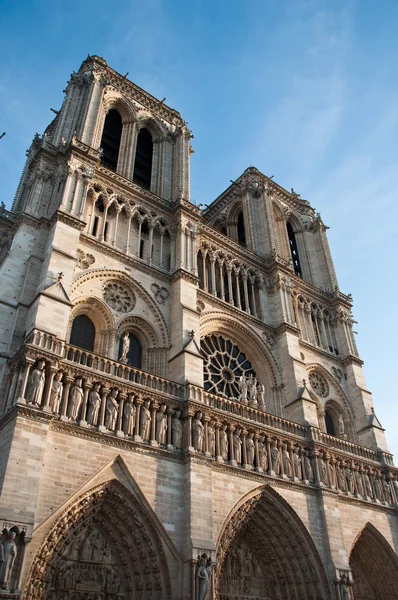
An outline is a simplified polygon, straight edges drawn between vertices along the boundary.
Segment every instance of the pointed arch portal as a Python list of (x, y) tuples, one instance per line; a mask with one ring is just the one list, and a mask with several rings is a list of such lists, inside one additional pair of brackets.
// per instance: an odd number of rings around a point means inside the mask
[(354, 597), (355, 600), (393, 600), (397, 598), (398, 584), (398, 558), (388, 543), (372, 524), (368, 523), (364, 528), (354, 544), (350, 557), (350, 566), (352, 571), (354, 583), (353, 587)]
[(43, 543), (34, 561), (27, 588), (26, 597), (33, 600), (121, 600), (171, 600), (171, 584), (166, 559), (159, 536), (146, 509), (120, 482), (114, 480), (100, 485), (78, 498), (60, 517)]
[(216, 579), (216, 596), (219, 600), (331, 600), (330, 592), (325, 572), (315, 545), (304, 525), (295, 512), (280, 495), (269, 486), (252, 495), (238, 506), (228, 519), (220, 536), (218, 547)]

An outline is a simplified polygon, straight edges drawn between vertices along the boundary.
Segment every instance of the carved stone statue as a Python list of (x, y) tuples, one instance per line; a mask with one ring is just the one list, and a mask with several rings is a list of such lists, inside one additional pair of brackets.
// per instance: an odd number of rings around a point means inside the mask
[(88, 424), (93, 426), (97, 425), (98, 420), (98, 416), (101, 403), (101, 398), (99, 393), (100, 385), (98, 382), (93, 387), (89, 394), (88, 399), (88, 407), (87, 420), (86, 418)]
[(28, 402), (39, 406), (40, 405), (45, 383), (45, 371), (44, 373), (45, 365), (45, 361), (39, 361), (37, 365), (33, 370), (31, 376), (30, 389), (29, 398)]
[(272, 440), (271, 450), (272, 470), (277, 474), (281, 473), (280, 472), (280, 452), (277, 445), (277, 440)]
[(243, 373), (242, 374), (239, 379), (239, 389), (240, 395), (239, 393), (239, 398), (242, 402), (247, 403), (247, 397), (248, 391), (247, 382), (245, 377)]
[(126, 436), (133, 436), (134, 434), (136, 414), (136, 407), (133, 402), (134, 398), (134, 394), (130, 394), (127, 399), (124, 405), (123, 410), (123, 414), (124, 418), (123, 423), (123, 431)]
[(292, 477), (293, 475), (292, 470), (292, 466), (290, 457), (289, 452), (286, 444), (283, 445), (283, 450), (282, 454), (283, 462), (284, 472), (287, 477)]
[(118, 394), (118, 390), (115, 388), (113, 388), (109, 396), (107, 397), (105, 409), (106, 416), (105, 417), (105, 426), (108, 430), (113, 431), (115, 430), (118, 413), (118, 409), (119, 407), (116, 398)]
[(209, 452), (211, 456), (215, 456), (216, 451), (215, 444), (215, 430), (214, 426), (215, 424), (213, 420), (211, 420), (208, 425), (208, 452)]
[(228, 460), (228, 444), (227, 425), (223, 424), (220, 430), (220, 453), (221, 457), (225, 460)]
[(177, 449), (182, 449), (182, 423), (180, 419), (181, 411), (177, 410), (176, 411), (173, 416), (172, 421), (172, 445)]
[(336, 469), (337, 487), (342, 491), (346, 491), (346, 483), (345, 474), (343, 469), (341, 465), (341, 461), (338, 461), (336, 465)]
[(127, 355), (129, 351), (130, 347), (130, 336), (128, 332), (127, 332), (123, 335), (122, 340), (122, 352), (119, 361), (125, 365), (128, 361)]
[(299, 453), (299, 449), (300, 450), (298, 446), (295, 446), (293, 452), (293, 460), (294, 476), (299, 479), (301, 479), (302, 478), (301, 473), (301, 458)]
[(311, 483), (315, 482), (314, 481), (313, 468), (312, 469), (311, 459), (310, 459), (308, 450), (306, 450), (304, 456), (304, 468), (305, 466), (306, 479)]
[(354, 494), (355, 488), (355, 483), (353, 473), (348, 463), (345, 469), (345, 472), (347, 484), (347, 491), (352, 494)]
[(147, 399), (141, 407), (140, 416), (140, 437), (144, 440), (148, 440), (150, 436), (151, 417), (150, 408), (150, 403)]
[(241, 432), (241, 428), (238, 428), (234, 431), (233, 436), (234, 458), (238, 464), (242, 464), (242, 440), (240, 436)]
[(246, 439), (246, 452), (247, 464), (253, 466), (254, 462), (255, 452), (255, 444), (253, 439), (254, 435), (253, 433), (249, 433)]
[(62, 379), (63, 375), (62, 371), (58, 371), (55, 375), (52, 385), (50, 395), (50, 400), (49, 402), (51, 411), (55, 414), (58, 414), (59, 410), (60, 400), (61, 402), (63, 388)]
[(356, 465), (356, 467), (354, 473), (356, 488), (357, 495), (364, 496), (364, 492), (363, 487), (362, 478), (359, 465)]
[(157, 413), (156, 418), (156, 439), (159, 444), (164, 445), (166, 444), (167, 420), (166, 409), (167, 409), (166, 405), (161, 405)]
[(196, 414), (192, 424), (192, 442), (195, 449), (199, 451), (203, 451), (204, 426), (201, 420), (202, 418), (202, 412), (198, 411)]
[(266, 445), (265, 440), (265, 436), (261, 436), (263, 437), (259, 440), (259, 446), (258, 444), (259, 452), (259, 463), (261, 464), (257, 465), (264, 470), (265, 473), (268, 469), (268, 458)]
[(208, 600), (208, 595), (210, 590), (211, 572), (211, 559), (205, 553), (198, 557), (197, 571), (196, 574), (196, 600)]
[(364, 480), (366, 495), (367, 497), (372, 498), (373, 498), (373, 491), (370, 479), (368, 473), (368, 471), (366, 471), (363, 476)]
[(348, 577), (346, 573), (341, 573), (340, 576), (340, 591), (341, 599), (344, 600), (350, 600), (351, 596)]
[(392, 504), (392, 496), (390, 484), (389, 480), (387, 479), (385, 474), (383, 474), (381, 480), (382, 487), (383, 491), (384, 501), (388, 504)]
[(72, 421), (77, 421), (78, 416), (79, 412), (83, 399), (84, 393), (82, 387), (82, 381), (80, 378), (76, 378), (74, 385), (71, 387), (69, 399), (70, 399), (69, 415)]
[(253, 403), (257, 403), (257, 379), (251, 375), (250, 374), (249, 383), (249, 393), (250, 401)]
[(264, 409), (266, 408), (265, 401), (265, 388), (264, 384), (259, 384), (257, 390), (257, 396), (258, 404), (260, 408)]
[(6, 539), (0, 546), (0, 585), (3, 590), (7, 590), (10, 583), (10, 579), (12, 568), (17, 552), (17, 548), (15, 542), (16, 533), (14, 531), (10, 531), (7, 535)]
[(320, 456), (319, 461), (319, 471), (320, 481), (325, 485), (327, 485), (328, 481), (328, 477), (326, 463), (324, 458)]
[(338, 430), (339, 436), (344, 436), (345, 434), (345, 426), (343, 417), (341, 413), (339, 414), (338, 423)]

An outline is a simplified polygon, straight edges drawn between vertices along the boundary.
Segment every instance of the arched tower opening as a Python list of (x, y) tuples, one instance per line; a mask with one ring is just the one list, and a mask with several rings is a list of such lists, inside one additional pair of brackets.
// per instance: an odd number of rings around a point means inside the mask
[(286, 226), (287, 230), (289, 243), (293, 265), (295, 273), (298, 277), (302, 278), (302, 271), (300, 261), (297, 244), (296, 237), (292, 226), (290, 222), (288, 221)]
[(100, 147), (102, 148), (101, 163), (107, 168), (115, 172), (117, 168), (122, 131), (122, 117), (116, 109), (111, 109), (106, 116), (104, 126)]
[(136, 154), (133, 177), (133, 181), (145, 189), (150, 189), (152, 171), (153, 149), (153, 143), (151, 134), (147, 128), (142, 128), (139, 132), (137, 140)]

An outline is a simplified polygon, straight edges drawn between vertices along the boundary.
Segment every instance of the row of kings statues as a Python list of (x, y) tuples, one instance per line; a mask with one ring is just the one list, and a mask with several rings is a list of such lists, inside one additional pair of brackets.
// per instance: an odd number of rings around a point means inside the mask
[[(54, 375), (48, 401), (50, 411), (63, 419), (106, 432), (114, 432), (119, 436), (179, 450), (183, 449), (183, 443), (191, 449), (230, 464), (310, 484), (316, 483), (349, 494), (390, 505), (398, 505), (398, 482), (375, 467), (361, 465), (352, 460), (331, 456), (326, 452), (312, 452), (290, 442), (272, 438), (252, 431), (248, 432), (226, 423), (217, 423), (211, 419), (204, 419), (201, 411), (197, 411), (190, 419), (189, 432), (183, 440), (183, 421), (181, 417), (181, 410), (168, 408), (165, 404), (159, 404), (148, 399), (139, 401), (136, 394), (122, 395), (117, 388), (107, 389), (96, 383), (92, 385), (85, 402), (85, 388), (81, 377), (76, 377), (66, 397), (63, 393), (63, 372), (59, 371)], [(28, 404), (40, 406), (45, 384), (45, 361), (39, 360), (33, 369), (27, 398)], [(257, 382), (252, 378), (252, 386), (257, 388)], [(62, 400), (66, 400), (66, 405), (60, 410)]]

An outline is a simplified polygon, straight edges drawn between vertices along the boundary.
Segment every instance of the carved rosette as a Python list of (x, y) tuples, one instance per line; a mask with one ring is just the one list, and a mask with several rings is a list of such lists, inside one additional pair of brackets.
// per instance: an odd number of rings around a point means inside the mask
[(103, 286), (103, 296), (106, 303), (115, 311), (121, 313), (127, 313), (133, 310), (136, 303), (136, 299), (133, 291), (123, 283), (114, 280), (112, 281), (107, 281)]
[(313, 371), (309, 375), (309, 382), (312, 389), (319, 397), (326, 398), (329, 394), (329, 387), (327, 382), (325, 378), (319, 373)]

